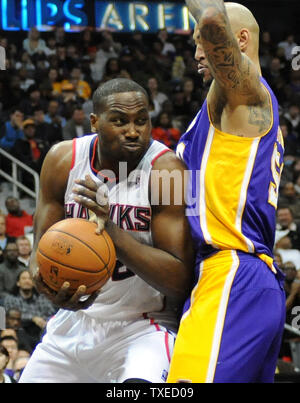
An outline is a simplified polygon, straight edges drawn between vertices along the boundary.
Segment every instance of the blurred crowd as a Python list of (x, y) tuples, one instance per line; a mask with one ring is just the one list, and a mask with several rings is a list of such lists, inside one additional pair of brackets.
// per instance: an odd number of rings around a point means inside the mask
[[(13, 42), (0, 34), (0, 45), (6, 48), (6, 71), (0, 71), (0, 147), (14, 156), (39, 173), (46, 153), (57, 142), (68, 140), (91, 133), (89, 115), (93, 110), (91, 96), (100, 83), (118, 77), (131, 78), (143, 86), (148, 92), (150, 99), (150, 113), (153, 127), (151, 136), (174, 150), (180, 138), (202, 105), (208, 90), (197, 70), (197, 63), (194, 59), (194, 45), (191, 33), (187, 35), (169, 34), (165, 28), (150, 36), (137, 31), (129, 35), (112, 33), (108, 31), (96, 32), (88, 28), (79, 34), (68, 34), (59, 26), (53, 32), (41, 33), (33, 27), (24, 38), (20, 32), (19, 40)], [(286, 282), (288, 321), (292, 322), (291, 309), (300, 303), (300, 70), (292, 70), (293, 49), (298, 45), (294, 36), (290, 34), (275, 43), (270, 32), (261, 32), (260, 57), (263, 74), (278, 98), (280, 109), (280, 125), (285, 143), (285, 165), (282, 173), (277, 220), (275, 255), (277, 263), (287, 273)], [(9, 197), (6, 201), (7, 211), (0, 216), (0, 303), (6, 308), (8, 330), (1, 334), (1, 345), (11, 352), (6, 374), (13, 376), (24, 363), (40, 338), (48, 318), (55, 313), (55, 308), (42, 297), (36, 294), (27, 268), (32, 244), (32, 217), (20, 209), (19, 201)], [(33, 184), (30, 176), (22, 173), (21, 182), (32, 188)], [(7, 166), (0, 162), (1, 168), (7, 170)], [(284, 348), (283, 355), (289, 355)], [(0, 348), (0, 356), (4, 354)]]

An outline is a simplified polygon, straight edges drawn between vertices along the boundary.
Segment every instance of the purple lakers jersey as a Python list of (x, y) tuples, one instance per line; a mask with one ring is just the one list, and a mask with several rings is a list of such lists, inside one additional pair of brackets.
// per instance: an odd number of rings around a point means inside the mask
[(279, 126), (278, 104), (275, 96), (263, 77), (261, 81), (268, 93), (272, 110), (272, 122), (266, 133), (257, 138), (240, 137), (222, 132), (214, 127), (210, 118), (207, 100), (178, 144), (177, 153), (186, 163), (190, 172), (187, 212), (197, 253), (197, 262), (211, 255), (219, 250), (238, 250), (258, 255), (274, 271), (272, 250), (274, 245), (276, 214), (280, 178), (283, 167), (283, 158), (284, 148), (283, 139)]

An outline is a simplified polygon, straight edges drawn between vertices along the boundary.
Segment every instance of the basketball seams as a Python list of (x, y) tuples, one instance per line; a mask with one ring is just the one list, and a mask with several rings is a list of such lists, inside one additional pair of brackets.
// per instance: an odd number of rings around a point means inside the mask
[(38, 252), (46, 258), (55, 263), (68, 268), (81, 272), (85, 273), (98, 274), (105, 270), (107, 266), (107, 264), (102, 267), (101, 270), (94, 272), (96, 271), (92, 271), (81, 268), (76, 267), (72, 266), (69, 264), (65, 264), (51, 257), (46, 255), (40, 248), (38, 248)]
[(79, 241), (86, 246), (92, 251), (96, 254), (96, 255), (102, 262), (104, 266), (108, 266), (107, 265), (101, 256), (89, 245), (84, 241), (76, 236), (70, 233), (63, 231), (59, 229), (53, 228), (55, 229), (49, 229), (48, 232), (59, 232), (74, 238), (75, 239)]
[(108, 240), (106, 239), (105, 232), (103, 232), (103, 237), (106, 243), (109, 254), (108, 259), (108, 261), (106, 265), (107, 274), (110, 276), (110, 275), (112, 271), (113, 270), (108, 270), (108, 267), (107, 267), (110, 262), (111, 255), (110, 246)]

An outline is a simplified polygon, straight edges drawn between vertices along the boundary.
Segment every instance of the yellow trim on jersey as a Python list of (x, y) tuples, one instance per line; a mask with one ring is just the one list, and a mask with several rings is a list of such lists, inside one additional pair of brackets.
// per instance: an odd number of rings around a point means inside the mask
[(181, 379), (189, 380), (195, 383), (213, 383), (220, 348), (221, 340), (230, 293), (235, 275), (239, 266), (239, 259), (235, 251), (222, 251), (205, 260), (201, 264), (201, 270), (198, 283), (194, 289), (190, 309), (182, 318), (175, 345), (167, 382), (174, 383)]
[(242, 218), (246, 203), (248, 189), (260, 140), (259, 138), (245, 138), (235, 137), (223, 133), (216, 129), (211, 124), (202, 160), (200, 175), (200, 209), (199, 213), (200, 219), (200, 225), (206, 242), (214, 247), (218, 249), (235, 249), (247, 252), (254, 253), (255, 249), (252, 241), (242, 234)]

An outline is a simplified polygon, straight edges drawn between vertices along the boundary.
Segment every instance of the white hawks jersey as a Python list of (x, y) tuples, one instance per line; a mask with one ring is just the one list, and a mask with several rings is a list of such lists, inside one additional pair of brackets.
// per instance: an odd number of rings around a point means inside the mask
[[(118, 260), (111, 279), (103, 286), (99, 295), (93, 305), (83, 312), (87, 315), (105, 321), (124, 320), (128, 321), (137, 319), (142, 317), (152, 319), (157, 323), (167, 326), (172, 329), (176, 328), (177, 322), (175, 308), (162, 294), (132, 272)], [(152, 245), (151, 225), (151, 207), (149, 199), (149, 178), (154, 161), (169, 150), (165, 145), (153, 140), (148, 150), (137, 167), (127, 178), (126, 167), (123, 162), (120, 168), (120, 177), (117, 183), (109, 183), (109, 193), (110, 217), (113, 222), (140, 242), (145, 244)], [(89, 211), (74, 201), (72, 192), (76, 179), (83, 179), (88, 173), (96, 183), (104, 183), (100, 179), (104, 172), (99, 173), (94, 169), (93, 164), (98, 146), (98, 135), (91, 135), (73, 140), (73, 159), (65, 196), (65, 218), (84, 218), (89, 219)]]

